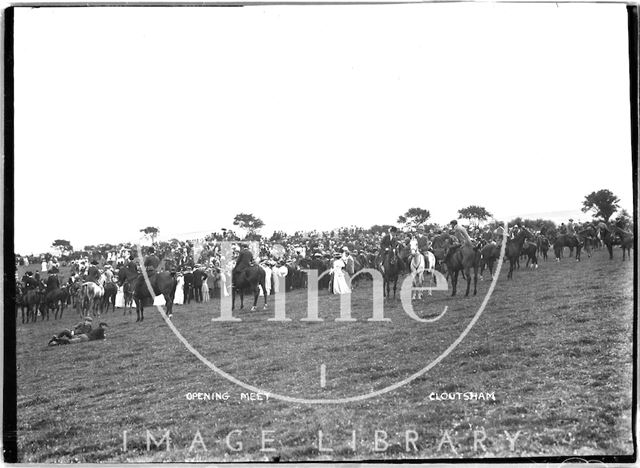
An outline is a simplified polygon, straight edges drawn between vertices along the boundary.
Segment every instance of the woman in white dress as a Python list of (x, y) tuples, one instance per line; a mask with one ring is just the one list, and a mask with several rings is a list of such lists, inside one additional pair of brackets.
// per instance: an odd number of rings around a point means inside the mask
[(201, 289), (202, 289), (202, 294), (203, 302), (207, 304), (210, 300), (210, 294), (209, 290), (210, 290), (208, 283), (209, 279), (211, 276), (211, 272), (207, 270), (204, 272), (207, 274), (207, 278), (203, 281)]
[(346, 266), (345, 262), (343, 261), (339, 252), (336, 252), (334, 255), (333, 268), (332, 266), (333, 284), (333, 294), (347, 294), (352, 293), (347, 283), (345, 276), (344, 269)]
[(177, 276), (177, 283), (176, 290), (174, 298), (174, 304), (182, 305), (184, 302), (184, 278), (182, 273), (178, 273)]
[(48, 271), (47, 266), (48, 266), (47, 261), (43, 259), (41, 263), (41, 270), (43, 273)]
[(124, 297), (123, 286), (118, 286), (118, 289), (115, 300), (115, 307), (118, 308), (124, 308), (125, 304), (124, 303)]

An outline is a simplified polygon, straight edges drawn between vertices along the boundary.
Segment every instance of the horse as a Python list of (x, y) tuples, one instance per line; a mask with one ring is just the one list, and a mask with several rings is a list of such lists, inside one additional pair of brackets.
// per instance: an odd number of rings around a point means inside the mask
[(600, 238), (602, 242), (606, 247), (608, 251), (610, 260), (613, 260), (613, 246), (615, 242), (615, 238), (614, 234), (611, 230), (607, 229), (599, 228), (598, 231)]
[(480, 266), (481, 258), (481, 254), (477, 247), (466, 245), (462, 245), (458, 247), (456, 246), (448, 249), (443, 262), (447, 266), (447, 271), (451, 278), (452, 284), (452, 296), (456, 296), (458, 275), (462, 270), (463, 276), (467, 279), (467, 284), (465, 296), (469, 296), (471, 280), (471, 267), (474, 271), (474, 295), (477, 295), (477, 288), (478, 270)]
[(80, 314), (79, 305), (81, 301), (80, 295), (82, 284), (79, 280), (75, 282), (70, 284), (68, 291), (71, 302), (71, 306), (77, 309)]
[(148, 286), (146, 279), (142, 274), (138, 277), (133, 286), (133, 300), (135, 301), (137, 318), (135, 322), (142, 322), (144, 319), (144, 304), (145, 300), (152, 300), (157, 296), (162, 294), (165, 300), (168, 318), (172, 318), (172, 311), (174, 298), (177, 285), (177, 279), (169, 272), (158, 272), (148, 277), (149, 282), (151, 286), (151, 291)]
[(130, 315), (133, 302), (133, 287), (139, 275), (136, 269), (126, 268), (119, 268), (117, 276), (117, 284), (123, 288), (124, 303), (123, 314), (124, 316), (128, 310)]
[(627, 259), (631, 260), (631, 248), (633, 247), (634, 239), (633, 233), (626, 231), (616, 225), (614, 228), (615, 232), (619, 234), (621, 238), (622, 258), (623, 262), (625, 259), (625, 253), (627, 258)]
[(397, 248), (390, 249), (384, 257), (380, 269), (383, 276), (383, 297), (389, 297), (390, 293), (391, 283), (393, 286), (394, 300), (396, 296), (397, 284), (402, 267), (402, 262), (398, 254)]
[(553, 246), (556, 259), (559, 263), (564, 247), (569, 247), (571, 250), (576, 247), (576, 261), (580, 261), (580, 256), (582, 244), (576, 235), (566, 234), (560, 234), (556, 239)]
[(495, 262), (499, 260), (500, 256), (501, 246), (495, 243), (489, 243), (481, 248), (480, 279), (483, 280), (483, 275), (484, 269), (488, 266), (490, 274), (491, 279), (493, 279), (493, 271)]
[(522, 228), (514, 238), (507, 241), (505, 255), (510, 263), (510, 268), (506, 279), (512, 279), (513, 275), (513, 271), (520, 256), (524, 243), (525, 239), (533, 237), (533, 234), (526, 228)]
[(25, 317), (25, 308), (26, 310), (26, 323), (30, 322), (30, 318), (35, 323), (37, 319), (37, 313), (40, 309), (41, 304), (43, 297), (43, 293), (38, 289), (27, 290), (24, 296), (23, 305), (22, 315), (23, 319), (23, 324)]
[(58, 313), (60, 313), (60, 319), (62, 317), (66, 303), (67, 304), (69, 297), (69, 293), (68, 286), (64, 286), (64, 287), (53, 290), (45, 294), (44, 299), (44, 306), (48, 321), (49, 317), (49, 309), (55, 309), (54, 317), (57, 321), (58, 317)]
[[(430, 274), (432, 279), (436, 261), (434, 254), (428, 250), (424, 254), (417, 250), (411, 253), (409, 265), (413, 279), (412, 286), (415, 288), (420, 288), (424, 287), (424, 273)], [(412, 299), (422, 299), (422, 290), (412, 291)], [(428, 295), (432, 296), (431, 290), (428, 290)]]
[(550, 247), (550, 243), (547, 237), (543, 235), (540, 235), (537, 240), (538, 252), (540, 252), (545, 262), (546, 261), (548, 260), (548, 251)]
[(115, 310), (115, 304), (116, 296), (118, 291), (118, 287), (116, 283), (110, 282), (104, 283), (104, 293), (102, 301), (102, 307), (106, 313), (108, 310), (110, 304), (113, 312)]
[(441, 270), (444, 265), (444, 259), (453, 242), (453, 238), (450, 234), (443, 233), (434, 237), (432, 244), (432, 248), (436, 261), (435, 268)]
[(582, 243), (585, 251), (586, 251), (589, 259), (591, 256), (592, 244), (593, 246), (597, 235), (595, 229), (590, 226), (586, 228), (579, 231), (576, 235), (578, 241)]
[(255, 311), (261, 288), (264, 295), (264, 309), (268, 309), (266, 289), (265, 285), (266, 273), (264, 269), (258, 265), (253, 265), (239, 271), (234, 269), (232, 273), (232, 310), (235, 310), (235, 302), (236, 294), (239, 290), (241, 304), (239, 309), (243, 309), (244, 291), (248, 289), (252, 291), (254, 295), (254, 302), (251, 311)]
[(538, 268), (537, 249), (537, 243), (529, 242), (525, 242), (523, 246), (522, 252), (527, 258), (526, 267), (532, 266), (530, 268)]
[(104, 289), (102, 285), (90, 281), (82, 283), (80, 295), (81, 299), (81, 312), (87, 311), (85, 312), (93, 311), (93, 315), (95, 316), (97, 311), (97, 315), (100, 316), (102, 309), (102, 298), (104, 294)]

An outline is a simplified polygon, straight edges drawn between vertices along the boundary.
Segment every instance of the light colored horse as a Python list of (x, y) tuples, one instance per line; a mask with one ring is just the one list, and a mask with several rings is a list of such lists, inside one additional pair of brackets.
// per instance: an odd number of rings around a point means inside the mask
[[(410, 268), (413, 279), (413, 288), (419, 288), (424, 287), (424, 273), (430, 274), (429, 286), (430, 286), (433, 278), (433, 272), (435, 268), (436, 258), (432, 252), (428, 251), (424, 255), (417, 250), (413, 250), (411, 254)], [(422, 299), (422, 290), (412, 291), (412, 299)], [(428, 289), (428, 295), (432, 297), (432, 291)]]
[(103, 286), (106, 280), (106, 276), (102, 274), (99, 280), (100, 284), (97, 284), (91, 281), (83, 283), (81, 289), (81, 302), (82, 306), (80, 310), (84, 311), (86, 306), (87, 312), (93, 310), (94, 315), (95, 317), (96, 308), (98, 308), (98, 317), (101, 313), (102, 299), (104, 295), (104, 288)]

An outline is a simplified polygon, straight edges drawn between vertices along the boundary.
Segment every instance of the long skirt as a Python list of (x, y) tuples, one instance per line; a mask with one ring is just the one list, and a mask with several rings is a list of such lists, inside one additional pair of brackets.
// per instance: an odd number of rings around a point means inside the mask
[(343, 273), (334, 273), (333, 278), (333, 294), (345, 294), (352, 293), (346, 281), (345, 277)]
[(115, 307), (118, 308), (124, 308), (125, 305), (124, 300), (124, 295), (123, 288), (121, 285), (118, 289), (115, 300)]

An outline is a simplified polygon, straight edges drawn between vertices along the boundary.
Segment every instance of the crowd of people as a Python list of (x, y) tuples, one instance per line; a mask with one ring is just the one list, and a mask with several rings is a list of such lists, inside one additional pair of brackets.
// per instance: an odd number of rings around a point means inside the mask
[[(157, 242), (140, 257), (136, 245), (122, 244), (108, 252), (89, 258), (91, 253), (69, 261), (70, 273), (67, 283), (72, 284), (78, 281), (90, 281), (106, 283), (116, 282), (118, 270), (123, 268), (163, 270), (175, 273), (178, 283), (174, 303), (183, 304), (207, 302), (213, 294), (226, 296), (230, 294), (231, 272), (235, 266), (239, 252), (244, 249), (251, 252), (252, 261), (266, 269), (267, 294), (278, 291), (287, 276), (291, 274), (292, 268), (307, 267), (311, 259), (331, 272), (329, 284), (333, 293), (340, 294), (351, 292), (345, 274), (353, 275), (355, 266), (374, 268), (378, 267), (385, 252), (401, 244), (414, 251), (424, 252), (431, 250), (434, 238), (448, 234), (454, 244), (476, 245), (489, 242), (500, 242), (504, 233), (503, 225), (463, 226), (455, 220), (444, 226), (419, 227), (401, 230), (394, 227), (376, 230), (353, 227), (329, 231), (296, 232), (292, 235), (277, 231), (269, 240), (260, 237), (254, 242), (241, 241), (232, 231), (213, 233), (201, 239), (182, 241)], [(42, 287), (48, 292), (60, 287), (58, 275), (60, 262), (54, 257), (42, 261), (41, 273), (28, 271), (21, 280), (26, 290)], [(607, 228), (605, 223), (579, 225), (570, 219), (551, 232), (544, 226), (535, 233), (542, 236), (572, 235), (589, 226), (599, 229)], [(522, 228), (522, 223), (514, 223), (506, 234), (513, 238)], [(124, 295), (121, 287), (116, 297), (116, 307), (124, 307)], [(222, 249), (223, 242), (229, 242), (232, 247), (230, 255)], [(48, 274), (45, 281), (41, 276), (42, 272)], [(157, 299), (162, 304), (162, 296)]]

